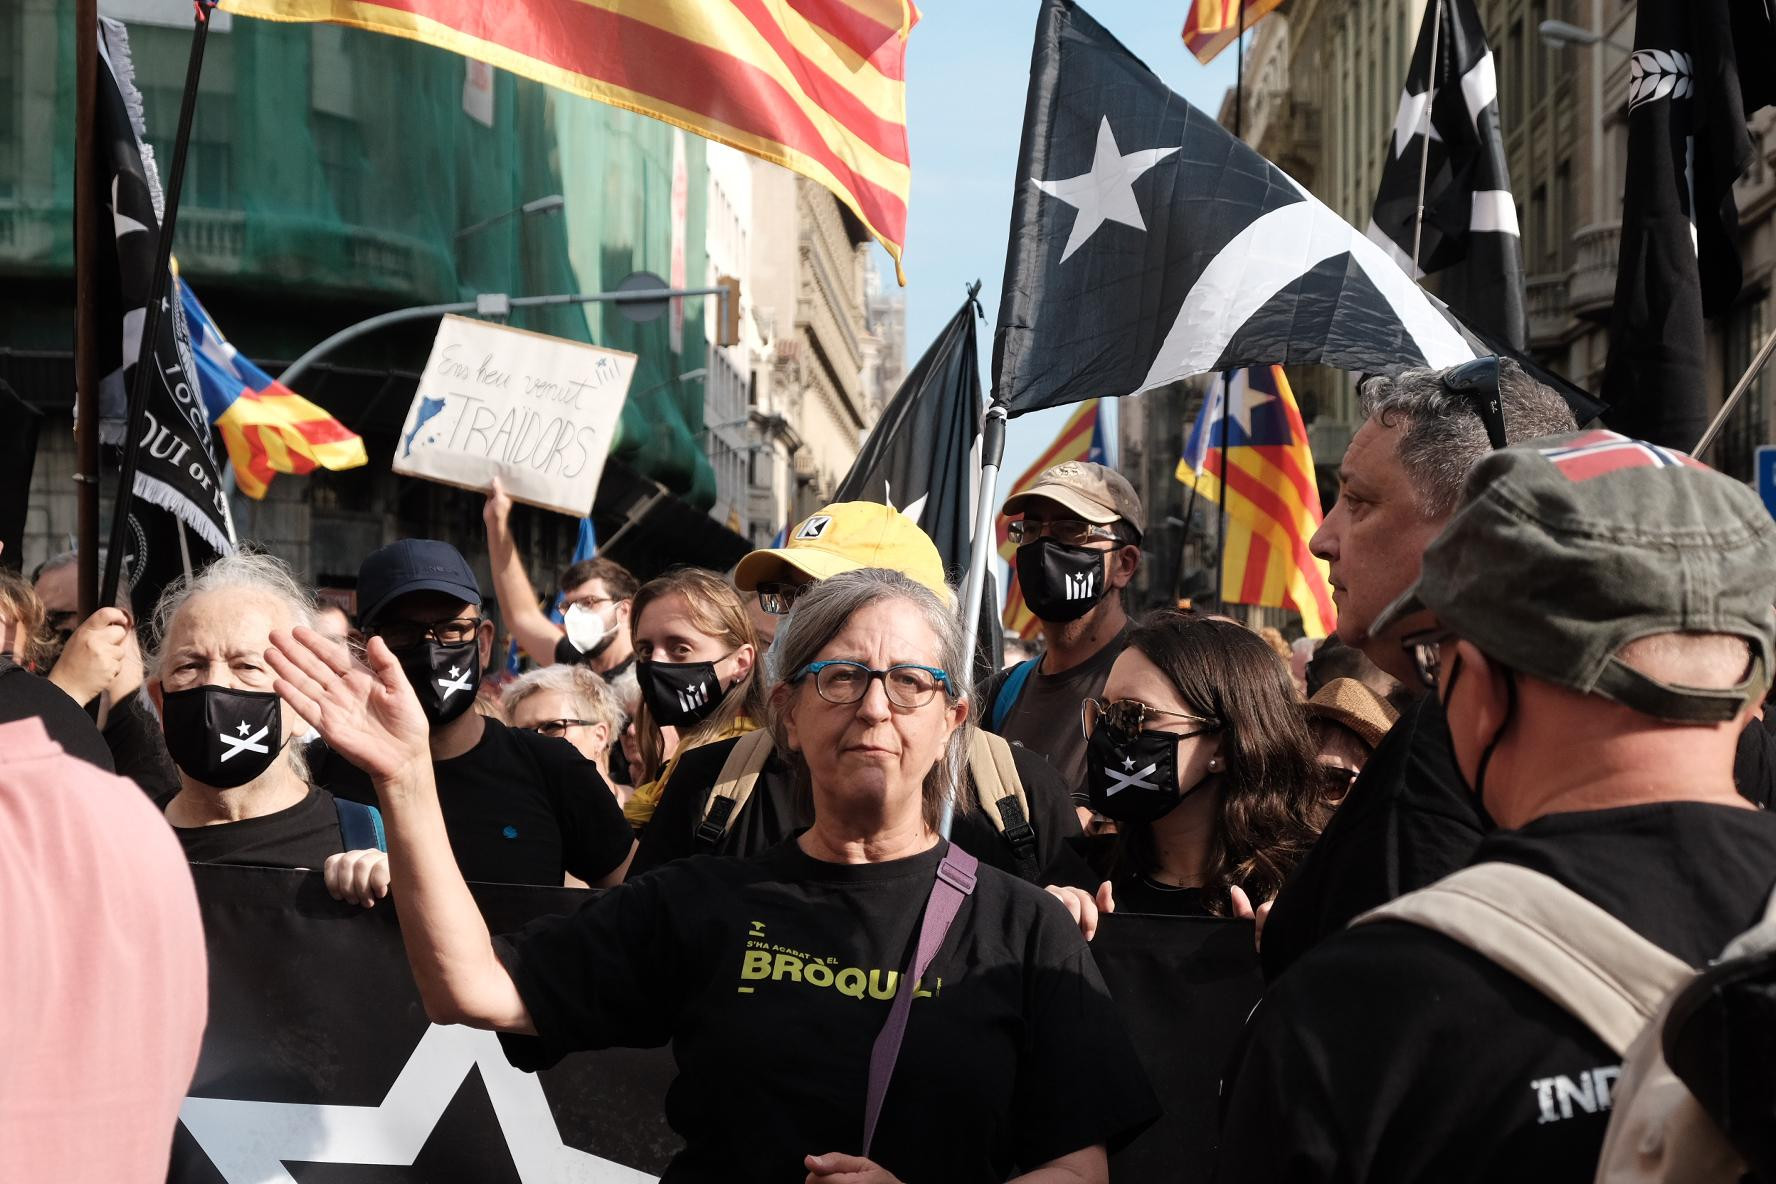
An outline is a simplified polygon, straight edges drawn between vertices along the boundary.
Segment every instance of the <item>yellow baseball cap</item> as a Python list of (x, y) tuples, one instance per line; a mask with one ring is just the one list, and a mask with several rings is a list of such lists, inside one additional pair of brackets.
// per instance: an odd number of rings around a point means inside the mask
[(859, 568), (884, 568), (898, 571), (935, 592), (946, 604), (952, 601), (941, 556), (932, 540), (914, 521), (889, 506), (867, 501), (829, 504), (796, 524), (783, 547), (755, 550), (741, 559), (734, 572), (734, 584), (740, 591), (753, 591), (761, 584), (777, 582), (798, 584), (821, 580)]

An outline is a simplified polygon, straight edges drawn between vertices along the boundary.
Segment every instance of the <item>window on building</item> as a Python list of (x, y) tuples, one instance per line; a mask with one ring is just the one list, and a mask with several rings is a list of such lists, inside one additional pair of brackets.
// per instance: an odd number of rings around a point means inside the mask
[[(1766, 369), (1750, 386), (1738, 407), (1723, 425), (1719, 442), (1715, 447), (1713, 461), (1721, 470), (1741, 480), (1752, 480), (1756, 447), (1770, 442), (1770, 383)], [(1728, 315), (1723, 326), (1723, 369), (1721, 389), (1724, 398), (1739, 381), (1769, 331), (1769, 319), (1766, 313), (1766, 294), (1761, 292), (1736, 306)]]
[[(228, 209), (233, 203), (232, 172), (234, 133), (234, 44), (231, 36), (211, 36), (206, 43), (204, 66), (188, 146), (181, 202), (197, 208)], [(136, 24), (130, 26), (131, 51), (137, 70), (137, 83), (142, 93), (148, 141), (155, 148), (163, 174), (171, 159), (171, 147), (175, 141), (191, 35), (189, 30)]]

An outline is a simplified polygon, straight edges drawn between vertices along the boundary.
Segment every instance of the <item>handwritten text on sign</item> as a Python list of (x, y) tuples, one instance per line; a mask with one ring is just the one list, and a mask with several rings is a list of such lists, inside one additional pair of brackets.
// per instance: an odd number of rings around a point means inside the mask
[(486, 489), (497, 475), (514, 499), (579, 517), (589, 514), (612, 436), (635, 369), (635, 355), (451, 315), (443, 319), (396, 448), (393, 471), (471, 489)]

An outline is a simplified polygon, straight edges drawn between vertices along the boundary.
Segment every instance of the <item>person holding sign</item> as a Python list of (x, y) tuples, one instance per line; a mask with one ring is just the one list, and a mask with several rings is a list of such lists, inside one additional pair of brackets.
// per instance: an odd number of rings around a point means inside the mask
[[(418, 698), (431, 737), (424, 760), (433, 765), (452, 848), (465, 876), (482, 882), (562, 885), (569, 876), (598, 888), (621, 882), (634, 842), (613, 795), (595, 765), (564, 740), (513, 728), (471, 709), (492, 651), (494, 624), (481, 613), (481, 595), (473, 572), (455, 547), (437, 540), (403, 539), (373, 552), (360, 567), (357, 593), (363, 629), (391, 653)], [(353, 755), (319, 744), (310, 753), (316, 779), (338, 795), (367, 803), (376, 800), (366, 766)]]
[(826, 579), (803, 595), (776, 642), (785, 676), (769, 695), (772, 737), (798, 766), (816, 806), (811, 828), (757, 857), (679, 861), (512, 936), (493, 939), (453, 862), (428, 760), (426, 720), (392, 652), (375, 638), (363, 666), (310, 630), (278, 633), (269, 654), (281, 691), (333, 746), (370, 770), (386, 815), (406, 947), (426, 1010), (433, 1020), (495, 1029), (518, 1066), (547, 1066), (579, 1048), (672, 1045), (678, 1068), (666, 1116), (687, 1142), (663, 1178), (672, 1181), (1020, 1181), (1024, 1184), (1104, 1184), (1107, 1151), (1152, 1122), (1157, 1104), (1080, 934), (1042, 892), (951, 847), (935, 829), (942, 801), (951, 793), (967, 744), (966, 661), (960, 621), (932, 592), (897, 572), (868, 568)]
[(1286, 667), (1261, 637), (1237, 623), (1161, 610), (1137, 623), (1110, 671), (1102, 699), (1085, 699), (1081, 721), (1086, 740), (1087, 793), (1092, 811), (1117, 821), (1117, 833), (1081, 841), (1103, 882), (1095, 895), (1074, 887), (1050, 887), (1091, 935), (1101, 911), (1193, 916), (1251, 916), (1275, 895), (1290, 870), (1316, 837), (1328, 813), (1315, 754)]

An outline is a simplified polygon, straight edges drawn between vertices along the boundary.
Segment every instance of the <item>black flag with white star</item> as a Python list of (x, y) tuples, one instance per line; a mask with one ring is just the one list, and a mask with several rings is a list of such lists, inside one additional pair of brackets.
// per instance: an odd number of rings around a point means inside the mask
[[(1752, 160), (1746, 116), (1775, 99), (1776, 36), (1765, 0), (1644, 0), (1637, 8), (1635, 46), (1629, 63), (1627, 168), (1616, 289), (1603, 391), (1613, 408), (1608, 425), (1627, 435), (1686, 451), (1696, 445), (1708, 422), (1706, 337), (1702, 319), (1725, 313), (1739, 296), (1743, 276), (1737, 241), (1739, 226), (1732, 186)], [(1741, 78), (1740, 60), (1751, 66)]]
[[(1465, 323), (1522, 350), (1527, 340), (1523, 261), (1516, 209), (1511, 193), (1500, 119), (1495, 65), (1474, 0), (1431, 0), (1426, 10), (1388, 146), (1368, 234), (1410, 274), (1439, 274), (1438, 291)], [(1422, 175), (1425, 210), (1421, 228), (1416, 217)]]
[(995, 394), (1016, 414), (1093, 397), (1128, 395), (1201, 373), (1251, 365), (1321, 363), (1349, 370), (1393, 373), (1410, 366), (1448, 366), (1486, 351), (1379, 248), (1244, 143), (1168, 89), (1152, 72), (1070, 0), (1044, 0), (1039, 18), (1014, 199), (1007, 266), (994, 345)]
[(917, 522), (934, 541), (952, 577), (958, 576), (968, 562), (978, 479), (983, 406), (975, 330), (979, 307), (972, 294), (905, 378), (880, 417), (834, 497), (834, 501), (870, 501), (892, 506)]
[(132, 430), (142, 441), (127, 511), (131, 522), (127, 566), (137, 617), (148, 619), (161, 589), (174, 577), (234, 548), (234, 534), (208, 416), (200, 394), (181, 302), (171, 284), (149, 357), (154, 368), (140, 422), (126, 426), (128, 395), (141, 343), (159, 232), (161, 195), (151, 150), (144, 147), (141, 98), (135, 86), (126, 32), (122, 23), (108, 18), (100, 20), (100, 59), (95, 100), (94, 167), (107, 206), (99, 218), (114, 233), (98, 235), (97, 340), (101, 441), (120, 446)]
[[(934, 541), (952, 581), (960, 583), (967, 569), (978, 497), (983, 406), (975, 324), (982, 311), (972, 289), (968, 298), (903, 381), (873, 429), (835, 495), (835, 502), (861, 500), (890, 505), (918, 523)], [(989, 589), (983, 604), (981, 639), (983, 655), (981, 675), (996, 669), (1000, 646), (997, 599)]]
[[(199, 1061), (174, 1137), (169, 1184), (339, 1184), (373, 1180), (383, 1184), (476, 1184), (564, 1180), (646, 1184), (661, 1173), (682, 1143), (663, 1120), (663, 1096), (676, 1070), (666, 1049), (615, 1049), (578, 1054), (537, 1075), (512, 1067), (493, 1032), (429, 1022), (412, 981), (391, 899), (367, 910), (330, 899), (318, 872), (197, 864), (191, 866), (205, 929), (211, 997)], [(587, 899), (584, 890), (477, 884), (470, 887), (493, 932), (515, 929), (543, 914), (571, 912)]]

